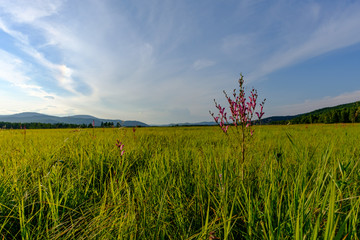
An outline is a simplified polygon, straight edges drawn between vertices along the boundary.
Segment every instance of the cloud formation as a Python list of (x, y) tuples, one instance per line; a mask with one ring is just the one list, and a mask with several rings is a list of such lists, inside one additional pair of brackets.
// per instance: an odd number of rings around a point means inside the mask
[[(335, 50), (347, 47), (360, 42), (360, 32), (357, 28), (360, 18), (358, 12), (360, 9), (360, 3), (355, 3), (349, 6), (339, 9), (341, 6), (336, 7), (323, 16), (319, 16), (321, 11), (328, 11), (325, 6), (320, 6), (317, 4), (311, 4), (303, 9), (303, 14), (299, 19), (309, 19), (316, 23), (312, 26), (302, 26), (303, 28), (308, 27), (311, 31), (291, 31), (287, 30), (284, 34), (282, 38), (289, 38), (291, 41), (278, 48), (269, 55), (251, 74), (251, 80), (255, 80), (275, 71), (295, 64), (321, 55)], [(298, 36), (301, 41), (295, 40), (293, 35)]]
[[(205, 1), (188, 2), (178, 1), (161, 2), (156, 0), (142, 1), (92, 1), (38, 0), (34, 1), (18, 0), (8, 1), (0, 0), (0, 37), (3, 41), (0, 47), (0, 85), (8, 91), (7, 98), (15, 102), (12, 106), (1, 106), (4, 112), (41, 109), (48, 114), (89, 114), (106, 118), (134, 119), (150, 123), (187, 122), (209, 120), (208, 111), (212, 106), (212, 98), (222, 98), (222, 91), (234, 88), (239, 73), (243, 72), (249, 84), (255, 84), (280, 70), (341, 49), (358, 44), (360, 40), (359, 21), (360, 2), (331, 2), (331, 4), (309, 1), (301, 2), (233, 1), (213, 3)], [(320, 98), (328, 95), (325, 89)]]

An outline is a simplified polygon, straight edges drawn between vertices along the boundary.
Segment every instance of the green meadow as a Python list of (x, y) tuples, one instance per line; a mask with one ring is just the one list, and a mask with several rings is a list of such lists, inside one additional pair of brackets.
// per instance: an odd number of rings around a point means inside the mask
[[(312, 125), (256, 126), (254, 136), (247, 142), (245, 155), (244, 176), (241, 176), (240, 158), (241, 150), (237, 136), (231, 132), (226, 136), (219, 127), (193, 127), (137, 128), (135, 134), (131, 128), (95, 129), (21, 130), (0, 130), (0, 239), (360, 239), (360, 124)], [(123, 155), (116, 145), (118, 139), (124, 144)]]

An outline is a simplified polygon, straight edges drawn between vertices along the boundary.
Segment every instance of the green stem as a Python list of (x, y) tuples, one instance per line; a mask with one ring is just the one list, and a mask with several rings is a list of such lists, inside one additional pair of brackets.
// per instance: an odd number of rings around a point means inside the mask
[(241, 148), (242, 153), (241, 166), (241, 170), (242, 180), (244, 180), (244, 170), (245, 154), (245, 133), (244, 124), (242, 124), (242, 150)]

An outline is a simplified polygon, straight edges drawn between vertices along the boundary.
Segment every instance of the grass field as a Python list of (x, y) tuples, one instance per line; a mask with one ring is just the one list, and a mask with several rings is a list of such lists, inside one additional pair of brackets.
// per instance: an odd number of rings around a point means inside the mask
[[(26, 130), (0, 130), (0, 239), (360, 239), (360, 165), (360, 125), (331, 125), (256, 126), (254, 136), (247, 146), (244, 180), (241, 180), (239, 162), (241, 152), (234, 135), (227, 136), (217, 127), (138, 128), (135, 133), (130, 128), (116, 129), (96, 129), (93, 136), (93, 129), (75, 130)], [(124, 144), (124, 156), (116, 145), (118, 139)]]

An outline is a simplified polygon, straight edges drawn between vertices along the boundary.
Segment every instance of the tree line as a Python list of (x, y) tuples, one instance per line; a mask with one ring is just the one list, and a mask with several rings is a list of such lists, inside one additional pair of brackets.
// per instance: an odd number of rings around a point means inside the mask
[[(106, 128), (111, 127), (115, 127), (114, 122), (101, 122), (101, 127), (105, 127)], [(118, 121), (116, 124), (116, 127), (121, 127), (121, 125)]]

